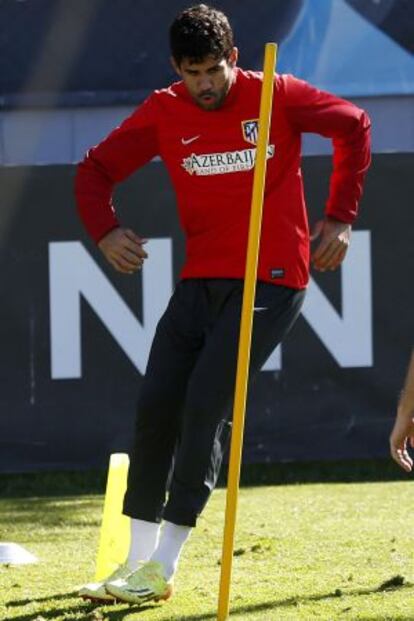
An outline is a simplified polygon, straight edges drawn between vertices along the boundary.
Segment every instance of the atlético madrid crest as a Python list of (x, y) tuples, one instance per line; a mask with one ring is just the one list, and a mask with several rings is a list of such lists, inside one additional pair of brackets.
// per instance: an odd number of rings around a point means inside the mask
[(243, 136), (246, 141), (252, 144), (256, 145), (258, 137), (258, 119), (242, 121), (242, 126)]

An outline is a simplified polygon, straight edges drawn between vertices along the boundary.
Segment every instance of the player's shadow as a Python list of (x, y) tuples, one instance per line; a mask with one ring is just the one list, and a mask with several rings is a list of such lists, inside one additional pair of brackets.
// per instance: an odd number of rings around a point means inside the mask
[[(47, 604), (51, 605), (55, 602), (72, 599), (68, 604), (54, 607), (50, 610), (44, 610), (41, 605), (37, 611), (27, 614), (22, 614), (18, 616), (13, 616), (13, 621), (33, 621), (37, 615), (43, 619), (54, 619), (60, 615), (64, 616), (66, 621), (78, 620), (80, 614), (84, 615), (86, 620), (94, 610), (98, 610), (102, 611), (103, 617), (106, 621), (110, 619), (123, 619), (124, 616), (131, 613), (131, 605), (125, 603), (109, 604), (105, 607), (95, 602), (82, 601), (78, 595), (78, 590), (70, 592), (60, 593), (42, 597), (13, 600), (6, 603), (6, 609), (35, 603), (40, 604)], [(154, 608), (155, 604), (151, 604), (133, 608), (134, 612), (143, 613), (147, 610)], [(110, 606), (116, 607), (116, 610), (107, 611)], [(76, 598), (75, 604), (72, 598)]]
[[(107, 607), (103, 612), (103, 607), (95, 603), (81, 604), (77, 604), (58, 607), (48, 610), (41, 608), (37, 611), (13, 617), (13, 621), (32, 621), (38, 617), (47, 620), (49, 619), (53, 620), (60, 615), (64, 616), (65, 621), (78, 621), (82, 613), (82, 618), (90, 619), (93, 611), (97, 610), (102, 611), (102, 617), (105, 621), (114, 620), (121, 620), (132, 612), (136, 612), (140, 614), (154, 607), (154, 605), (141, 606), (137, 608), (132, 607), (128, 604), (116, 604), (117, 611), (108, 611)], [(68, 594), (41, 598), (42, 603), (50, 602), (51, 603), (56, 600), (60, 600), (68, 597)], [(17, 602), (12, 602), (5, 607), (13, 605), (18, 605)], [(22, 600), (22, 605), (26, 604), (26, 600)], [(41, 600), (27, 600), (32, 602)], [(120, 610), (120, 605), (123, 608)]]
[(28, 598), (7, 602), (7, 607), (14, 607), (27, 605), (27, 604), (56, 601), (66, 599), (73, 597), (78, 597), (78, 591), (68, 592), (64, 593), (51, 595), (37, 598)]
[[(384, 590), (381, 586), (373, 588), (347, 590), (341, 594), (337, 591), (316, 595), (292, 597), (281, 600), (269, 600), (260, 604), (244, 606), (239, 606), (235, 605), (231, 606), (231, 611), (235, 614), (244, 614), (243, 619), (248, 619), (248, 615), (263, 612), (269, 613), (272, 609), (276, 615), (280, 615), (280, 609), (290, 607), (295, 608), (301, 604), (332, 599), (338, 599), (343, 596), (351, 597), (374, 594)], [(184, 616), (181, 615), (176, 617), (170, 614), (160, 618), (160, 621), (208, 621), (216, 618), (218, 612), (214, 612), (205, 614)], [(357, 617), (361, 621), (382, 621), (384, 616)], [(403, 589), (412, 589), (414, 585), (408, 582), (394, 588), (386, 589), (392, 591)], [(393, 621), (413, 621), (413, 615), (406, 616), (403, 615), (393, 618)], [(121, 621), (122, 617), (108, 617), (113, 621)], [(274, 617), (268, 616), (269, 621), (273, 619), (276, 621), (281, 618), (277, 616)], [(351, 620), (351, 616), (346, 617)]]
[[(252, 605), (231, 605), (231, 611), (235, 614), (243, 614), (246, 619), (250, 615), (267, 612), (269, 614), (273, 610), (275, 615), (280, 613), (280, 609), (292, 607), (293, 609), (302, 604), (333, 599), (339, 599), (343, 596), (350, 597), (357, 597), (377, 593), (384, 590), (381, 586), (379, 587), (347, 590), (343, 592), (337, 591), (316, 595), (292, 597), (280, 600), (276, 599)], [(40, 609), (37, 613), (45, 619), (52, 619), (59, 615), (65, 615), (65, 621), (78, 620), (80, 611), (87, 616), (94, 610), (103, 608), (92, 603), (86, 604), (78, 604), (70, 606), (65, 606), (47, 611)], [(121, 621), (133, 612), (138, 617), (147, 611), (159, 606), (155, 604), (149, 604), (145, 606), (134, 606), (126, 604), (116, 604), (112, 610), (107, 605), (103, 614), (106, 621)], [(216, 619), (217, 613), (216, 609), (210, 612), (184, 616), (179, 613), (174, 614), (171, 605), (165, 604), (165, 616), (159, 617), (159, 621), (208, 621)], [(33, 600), (21, 600), (9, 602), (7, 606), (25, 605), (26, 603), (33, 602), (43, 603), (57, 601), (70, 597), (76, 593), (58, 594)], [(14, 621), (33, 621), (34, 615), (33, 610), (31, 613), (13, 617)], [(408, 582), (386, 590), (390, 592), (403, 589), (407, 590), (412, 589), (414, 585)], [(379, 621), (384, 617), (375, 616), (357, 617), (362, 621)], [(413, 614), (408, 616), (402, 615), (394, 618), (393, 621), (413, 621)], [(273, 618), (269, 616), (269, 621)], [(279, 618), (275, 616), (275, 621)], [(352, 619), (352, 615), (347, 618)]]

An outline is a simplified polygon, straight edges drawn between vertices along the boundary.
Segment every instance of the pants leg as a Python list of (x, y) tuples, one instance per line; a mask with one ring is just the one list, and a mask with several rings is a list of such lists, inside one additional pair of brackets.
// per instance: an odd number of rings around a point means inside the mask
[[(165, 518), (173, 523), (194, 526), (198, 516), (204, 507), (217, 480), (229, 428), (227, 421), (230, 414), (234, 394), (242, 296), (242, 283), (234, 288), (212, 320), (210, 330), (190, 376), (182, 417), (180, 442), (177, 451), (169, 497), (164, 513)], [(272, 351), (282, 340), (295, 322), (303, 303), (305, 292), (258, 282), (256, 297), (252, 344), (250, 367), (250, 379), (258, 372)]]
[(130, 463), (127, 488), (124, 500), (124, 513), (134, 518), (159, 522), (162, 517), (168, 478), (179, 433), (179, 423), (189, 378), (204, 342), (203, 322), (204, 318), (204, 309), (200, 305), (197, 281), (185, 281), (178, 285), (163, 316), (158, 325), (151, 349), (145, 376), (143, 380), (137, 404), (137, 413), (134, 443), (130, 455)]

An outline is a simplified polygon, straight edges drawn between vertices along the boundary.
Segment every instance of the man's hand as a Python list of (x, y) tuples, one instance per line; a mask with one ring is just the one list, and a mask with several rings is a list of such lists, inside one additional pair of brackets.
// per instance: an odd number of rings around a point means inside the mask
[(414, 350), (413, 350), (407, 372), (404, 386), (397, 409), (397, 413), (394, 425), (390, 438), (390, 450), (392, 458), (407, 472), (411, 472), (413, 465), (413, 460), (409, 454), (407, 448), (408, 444), (414, 449)]
[(408, 443), (413, 449), (414, 445), (414, 424), (412, 416), (408, 416), (400, 412), (398, 412), (390, 438), (390, 449), (391, 455), (398, 465), (402, 467), (406, 472), (411, 472), (413, 465), (413, 460), (409, 454), (407, 449)]
[(123, 228), (115, 228), (108, 233), (99, 241), (98, 246), (110, 264), (119, 272), (131, 274), (142, 268), (143, 262), (148, 256), (142, 246), (147, 242), (147, 239), (141, 238), (135, 234), (132, 230)]
[(311, 260), (315, 269), (322, 272), (329, 270), (334, 270), (338, 268), (344, 259), (350, 242), (351, 232), (351, 225), (328, 217), (324, 219), (316, 223), (311, 236), (311, 241), (316, 240), (319, 236), (321, 238), (317, 247), (311, 256)]

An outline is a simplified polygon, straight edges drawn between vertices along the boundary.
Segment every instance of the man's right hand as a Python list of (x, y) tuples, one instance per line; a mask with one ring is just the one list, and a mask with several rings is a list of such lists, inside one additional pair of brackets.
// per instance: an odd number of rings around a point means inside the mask
[(142, 268), (143, 262), (148, 256), (142, 246), (149, 240), (141, 238), (135, 234), (132, 230), (119, 227), (112, 230), (108, 233), (98, 242), (98, 246), (110, 264), (119, 272), (131, 274)]

